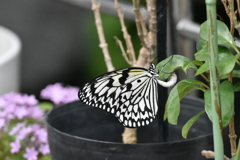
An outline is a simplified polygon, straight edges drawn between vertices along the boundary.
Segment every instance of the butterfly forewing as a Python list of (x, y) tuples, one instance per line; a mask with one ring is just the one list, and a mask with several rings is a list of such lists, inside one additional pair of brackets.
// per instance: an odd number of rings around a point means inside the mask
[(113, 113), (124, 126), (132, 128), (133, 127), (139, 127), (147, 125), (152, 122), (156, 115), (158, 107), (157, 102), (157, 82), (155, 78), (150, 74), (149, 70), (142, 68), (133, 67), (131, 68), (123, 69), (107, 73), (94, 79), (90, 82), (84, 85), (79, 91), (79, 99), (88, 105), (89, 105), (103, 109), (111, 113)]

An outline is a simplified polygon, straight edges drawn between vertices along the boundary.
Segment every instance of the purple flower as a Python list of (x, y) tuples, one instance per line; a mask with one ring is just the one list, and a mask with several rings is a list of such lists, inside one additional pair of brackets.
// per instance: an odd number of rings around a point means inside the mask
[(7, 113), (14, 113), (15, 111), (16, 105), (9, 102), (6, 102), (5, 106), (6, 104), (6, 107), (4, 107), (4, 112)]
[(28, 95), (24, 94), (22, 97), (23, 101), (23, 104), (31, 106), (34, 106), (38, 104), (38, 101), (34, 95)]
[(46, 88), (42, 90), (40, 95), (41, 95), (42, 98), (51, 100), (54, 104), (58, 105), (64, 103), (70, 102), (78, 99), (77, 95), (78, 93), (79, 88), (70, 86), (65, 87), (61, 84), (60, 83), (56, 83), (52, 85), (48, 85)]
[(49, 154), (50, 152), (49, 146), (46, 144), (44, 145), (40, 145), (39, 150), (43, 155)]
[(4, 127), (3, 126), (5, 125), (5, 119), (1, 118), (0, 119), (0, 129)]
[[(13, 137), (15, 137), (15, 141), (9, 144), (11, 148), (10, 152), (13, 153), (21, 152), (26, 149), (26, 153), (22, 156), (28, 160), (37, 160), (40, 153), (45, 154), (49, 154), (49, 149), (47, 139), (47, 133), (41, 120), (44, 118), (44, 112), (38, 106), (38, 101), (34, 95), (21, 94), (15, 93), (9, 93), (0, 97), (0, 130), (2, 129), (4, 134), (5, 133)], [(16, 125), (9, 131), (8, 126), (12, 126), (14, 124)], [(17, 123), (20, 119), (22, 123)]]
[[(17, 93), (9, 93), (0, 97), (0, 117), (2, 118), (4, 117), (6, 121), (6, 123), (13, 119), (18, 118), (16, 119), (31, 118), (38, 118), (41, 116), (43, 116), (43, 110), (40, 114), (40, 109), (36, 109), (38, 102), (34, 95), (21, 94)], [(28, 112), (30, 111), (31, 113)]]
[(21, 148), (20, 141), (18, 140), (14, 141), (16, 142), (12, 142), (10, 143), (11, 149), (11, 153), (15, 153), (19, 152), (20, 148)]
[(36, 136), (39, 141), (39, 142), (43, 143), (47, 143), (47, 133), (45, 129), (41, 129), (37, 130), (34, 132)]
[(25, 123), (19, 123), (10, 131), (9, 135), (13, 135), (18, 133), (21, 128), (25, 127)]
[(43, 143), (47, 143), (47, 133), (45, 129), (41, 129), (37, 130), (34, 132), (36, 136), (39, 141), (39, 142)]
[(26, 107), (21, 106), (17, 106), (19, 107), (16, 107), (15, 111), (15, 115), (18, 119), (22, 119), (27, 116), (28, 112)]
[(38, 119), (42, 118), (44, 115), (44, 113), (39, 107), (35, 106), (30, 107), (32, 108), (28, 108), (28, 112), (27, 116), (31, 118)]
[(37, 158), (38, 152), (32, 147), (30, 148), (26, 148), (26, 153), (22, 156), (28, 160), (37, 160)]
[(17, 135), (17, 137), (15, 137), (19, 140), (22, 140), (32, 132), (32, 130), (31, 126), (27, 126), (29, 127), (23, 128), (21, 129)]
[[(31, 148), (27, 148), (24, 157), (28, 159), (28, 160), (32, 159), (32, 160), (36, 158), (40, 152), (41, 153), (45, 155), (50, 153), (47, 138), (47, 134), (46, 129), (41, 126), (38, 124), (29, 124), (25, 122), (22, 123), (19, 123), (11, 130), (10, 135), (16, 135), (16, 141), (11, 143), (10, 146), (11, 144), (12, 153), (20, 152), (19, 151), (20, 148), (24, 149), (26, 147), (31, 146)], [(21, 146), (20, 142), (22, 142), (23, 146)]]

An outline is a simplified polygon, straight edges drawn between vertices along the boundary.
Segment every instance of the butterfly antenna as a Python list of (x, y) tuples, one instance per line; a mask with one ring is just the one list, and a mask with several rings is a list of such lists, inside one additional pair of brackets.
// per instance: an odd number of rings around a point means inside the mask
[(171, 73), (164, 72), (162, 71), (167, 64), (168, 63), (172, 60), (174, 55), (172, 56), (171, 57), (165, 64), (164, 64), (159, 72), (159, 73), (162, 72), (166, 74), (173, 74)]
[[(157, 61), (158, 55), (150, 62), (153, 63), (156, 59)], [(167, 50), (167, 47), (166, 48)], [(153, 48), (152, 49), (153, 51)]]

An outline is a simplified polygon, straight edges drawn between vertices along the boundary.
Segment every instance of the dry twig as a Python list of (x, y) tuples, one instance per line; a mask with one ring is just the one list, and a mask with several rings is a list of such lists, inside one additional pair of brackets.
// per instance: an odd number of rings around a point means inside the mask
[[(228, 16), (230, 20), (230, 31), (233, 36), (234, 34), (234, 27), (238, 32), (240, 36), (240, 24), (237, 19), (234, 8), (234, 0), (222, 0), (222, 2), (224, 6), (226, 13)], [(239, 7), (239, 3), (238, 1), (238, 5)]]
[(152, 48), (155, 48), (157, 43), (156, 40), (156, 35), (157, 31), (156, 26), (157, 23), (156, 18), (156, 10), (155, 1), (151, 0), (146, 0), (147, 4), (147, 8), (149, 21), (149, 29), (148, 40), (149, 42), (152, 46)]
[(104, 57), (104, 58), (107, 68), (108, 71), (112, 71), (115, 70), (115, 69), (112, 64), (111, 58), (109, 54), (108, 48), (108, 44), (106, 42), (103, 29), (102, 24), (102, 20), (101, 20), (99, 8), (100, 8), (100, 4), (95, 1), (97, 0), (92, 0), (92, 9), (94, 13), (96, 27), (97, 29), (98, 35), (100, 42), (100, 44), (99, 45), (102, 50)]
[(139, 0), (133, 0), (133, 3), (135, 15), (135, 21), (136, 25), (139, 38), (142, 44), (145, 48), (149, 48), (150, 46), (148, 45), (147, 38), (147, 34), (148, 32), (146, 27), (145, 20), (143, 18), (139, 9)]
[(127, 48), (126, 54), (127, 52), (130, 61), (130, 65), (133, 66), (134, 62), (135, 64), (136, 59), (133, 45), (131, 39), (131, 37), (127, 30), (127, 27), (125, 26), (123, 14), (121, 10), (120, 6), (118, 2), (118, 0), (115, 0), (115, 6), (118, 13), (118, 15), (120, 22), (123, 34), (123, 36), (125, 40)]
[[(215, 153), (212, 151), (210, 151), (204, 150), (200, 153), (208, 159), (214, 159), (215, 157)], [(224, 155), (224, 160), (231, 160), (229, 158)]]
[(122, 41), (120, 41), (117, 37), (113, 37), (117, 40), (116, 41), (118, 44), (121, 50), (123, 56), (127, 63), (131, 66), (132, 66), (132, 61), (130, 61), (129, 57), (127, 55), (127, 53), (126, 53), (122, 43)]

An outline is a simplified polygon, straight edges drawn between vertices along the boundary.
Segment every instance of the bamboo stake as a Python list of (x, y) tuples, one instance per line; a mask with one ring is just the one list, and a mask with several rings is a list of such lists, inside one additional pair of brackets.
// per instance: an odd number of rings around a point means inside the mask
[(218, 72), (216, 68), (216, 63), (218, 59), (218, 47), (217, 30), (216, 9), (216, 0), (205, 0), (207, 8), (208, 30), (208, 45), (209, 49), (208, 49), (210, 61), (210, 83), (211, 95), (212, 115), (213, 131), (214, 147), (215, 155), (215, 159), (220, 160), (224, 160), (223, 145), (222, 129), (221, 112), (220, 96), (219, 89), (220, 81)]

